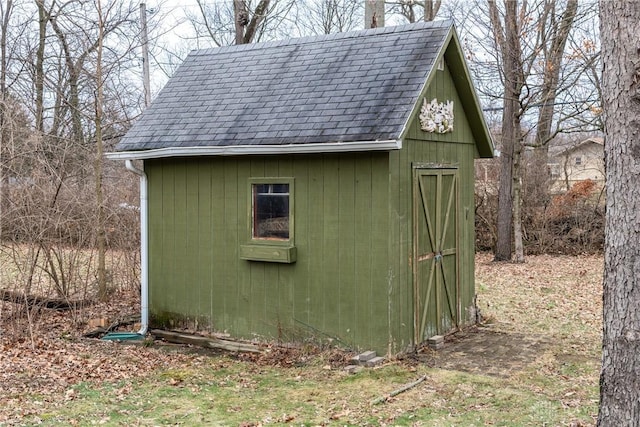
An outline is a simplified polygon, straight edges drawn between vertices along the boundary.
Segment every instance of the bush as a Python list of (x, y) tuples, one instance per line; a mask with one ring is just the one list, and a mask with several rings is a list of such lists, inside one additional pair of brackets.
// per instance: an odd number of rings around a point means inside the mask
[[(597, 253), (602, 252), (604, 245), (604, 192), (594, 181), (588, 180), (578, 182), (566, 193), (552, 196), (549, 191), (550, 186), (546, 174), (536, 173), (527, 174), (526, 168), (523, 183), (522, 226), (525, 255), (542, 254), (566, 254)], [(488, 167), (485, 163), (481, 167), (485, 170), (494, 170), (487, 176), (494, 177), (487, 182), (481, 181), (476, 186), (476, 251), (493, 251), (495, 247), (498, 198), (497, 183), (497, 173), (498, 161), (493, 159)], [(532, 169), (533, 165), (524, 166)]]

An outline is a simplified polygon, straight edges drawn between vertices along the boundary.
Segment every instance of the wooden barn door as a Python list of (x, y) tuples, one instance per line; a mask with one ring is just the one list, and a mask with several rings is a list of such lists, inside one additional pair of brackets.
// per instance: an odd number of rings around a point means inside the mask
[(458, 179), (457, 168), (432, 168), (414, 167), (413, 178), (413, 197), (414, 201), (413, 222), (414, 241), (413, 262), (414, 290), (414, 331), (416, 346), (432, 336), (442, 334), (458, 326), (460, 317), (458, 274)]

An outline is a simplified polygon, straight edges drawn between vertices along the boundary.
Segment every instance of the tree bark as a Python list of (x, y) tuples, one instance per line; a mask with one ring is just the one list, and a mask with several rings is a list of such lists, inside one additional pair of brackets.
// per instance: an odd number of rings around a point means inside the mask
[(251, 19), (246, 26), (243, 41), (243, 43), (247, 44), (253, 42), (257, 33), (259, 27), (268, 14), (270, 0), (261, 0), (253, 12)]
[(524, 255), (521, 205), (522, 207), (522, 156), (523, 146), (521, 142), (521, 131), (519, 122), (515, 124), (514, 133), (518, 136), (514, 145), (513, 156), (513, 181), (512, 185), (513, 199), (513, 224), (514, 246), (514, 262), (521, 263), (525, 262)]
[(365, 1), (365, 22), (364, 29), (375, 28), (380, 28), (385, 26), (385, 9), (384, 0), (375, 0), (371, 1)]
[(8, 176), (5, 157), (7, 157), (5, 153), (7, 150), (6, 146), (8, 141), (8, 129), (10, 125), (8, 117), (8, 105), (9, 97), (6, 83), (8, 67), (7, 46), (7, 35), (9, 28), (9, 23), (12, 11), (12, 1), (8, 0), (4, 6), (0, 5), (1, 16), (0, 27), (0, 240), (2, 237), (2, 226), (3, 214), (7, 210), (9, 198)]
[(95, 173), (95, 188), (97, 216), (96, 232), (98, 256), (97, 275), (99, 300), (106, 301), (108, 297), (105, 260), (106, 254), (105, 215), (103, 188), (103, 138), (102, 134), (103, 108), (104, 97), (103, 93), (103, 73), (102, 62), (104, 31), (104, 20), (101, 5), (101, 1), (97, 0), (98, 26), (98, 38), (95, 79), (97, 91), (95, 101), (95, 112), (96, 152), (94, 165)]
[(233, 0), (234, 14), (235, 36), (235, 44), (244, 44), (244, 28), (247, 22), (247, 12), (244, 0)]
[(441, 0), (425, 0), (424, 9), (425, 9), (424, 14), (424, 21), (433, 21), (437, 14), (441, 5)]
[(39, 28), (38, 33), (38, 47), (36, 53), (35, 76), (35, 121), (36, 131), (43, 133), (44, 131), (44, 56), (46, 41), (46, 33), (48, 16), (44, 5), (43, 0), (36, 0), (36, 4), (38, 9), (38, 24)]
[[(560, 78), (560, 72), (562, 68), (566, 44), (576, 16), (578, 7), (578, 0), (568, 0), (564, 11), (559, 20), (556, 20), (555, 2), (549, 4), (549, 8), (546, 13), (550, 15), (550, 19), (545, 17), (544, 22), (550, 21), (550, 28), (543, 28), (540, 33), (544, 38), (541, 45), (544, 50), (544, 56), (543, 81), (541, 91), (541, 104), (537, 120), (534, 159), (534, 169), (539, 176), (539, 181), (542, 189), (549, 189), (550, 175), (547, 165), (548, 159), (549, 143), (555, 134), (552, 130), (555, 106)], [(549, 191), (539, 191), (534, 200), (539, 200), (544, 205), (548, 204), (549, 196)], [(549, 40), (547, 40), (547, 33), (550, 33)]]
[(637, 28), (640, 21), (640, 2), (600, 0), (600, 26), (603, 61), (602, 87), (605, 130), (606, 183), (605, 256), (603, 310), (603, 352), (600, 382), (600, 408), (597, 426), (640, 426), (640, 213), (640, 86), (640, 47)]
[(495, 261), (502, 261), (511, 260), (512, 254), (513, 212), (513, 173), (514, 151), (516, 144), (520, 144), (521, 136), (518, 131), (520, 127), (520, 109), (519, 100), (523, 82), (521, 75), (520, 51), (518, 27), (518, 13), (516, 0), (505, 2), (504, 27), (502, 26), (497, 6), (495, 1), (489, 0), (489, 5), (491, 25), (501, 53), (505, 88), (503, 104), (502, 135), (500, 181), (498, 200), (497, 227), (497, 238), (495, 254)]

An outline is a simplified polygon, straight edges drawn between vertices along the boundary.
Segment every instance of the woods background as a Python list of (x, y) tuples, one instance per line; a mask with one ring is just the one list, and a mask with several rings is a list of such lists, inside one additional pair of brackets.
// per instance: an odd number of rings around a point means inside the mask
[(106, 299), (117, 285), (137, 289), (139, 264), (138, 180), (118, 163), (104, 161), (103, 153), (110, 150), (144, 109), (142, 41), (148, 40), (152, 96), (159, 90), (190, 49), (354, 30), (367, 26), (402, 24), (424, 19), (453, 19), (461, 36), (469, 65), (501, 156), (479, 164), (476, 192), (477, 250), (495, 252), (495, 258), (523, 261), (526, 253), (589, 253), (603, 250), (603, 194), (601, 186), (586, 182), (561, 192), (552, 191), (553, 179), (548, 167), (550, 152), (601, 134), (600, 105), (600, 55), (596, 3), (590, 2), (540, 0), (529, 2), (308, 0), (192, 1), (179, 6), (160, 1), (150, 5), (118, 0), (6, 0), (0, 4), (0, 243), (0, 288), (27, 294), (53, 295), (68, 300)]

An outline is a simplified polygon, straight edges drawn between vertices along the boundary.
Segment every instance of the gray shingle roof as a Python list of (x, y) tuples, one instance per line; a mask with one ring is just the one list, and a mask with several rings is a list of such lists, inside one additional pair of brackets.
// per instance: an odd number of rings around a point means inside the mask
[(151, 105), (116, 147), (116, 151), (134, 151), (178, 147), (196, 147), (301, 144), (393, 140), (399, 137), (431, 69), (452, 27), (450, 20), (273, 42), (192, 51)]

